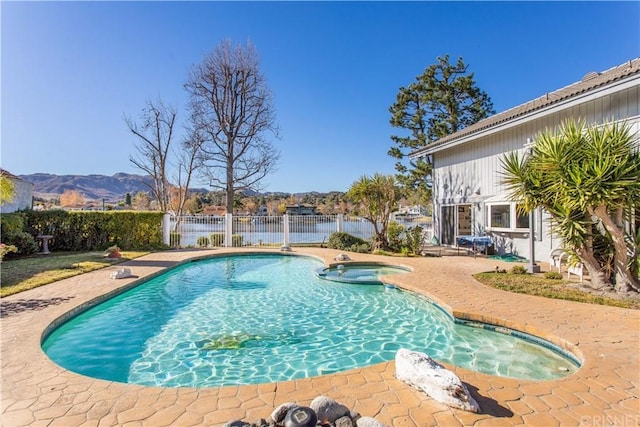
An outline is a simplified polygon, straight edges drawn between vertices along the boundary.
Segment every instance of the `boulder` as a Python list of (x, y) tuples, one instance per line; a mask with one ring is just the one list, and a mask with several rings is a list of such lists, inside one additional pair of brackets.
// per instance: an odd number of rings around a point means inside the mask
[(291, 402), (287, 402), (280, 405), (274, 409), (269, 418), (276, 423), (282, 423), (284, 420), (288, 412), (293, 409), (299, 407), (299, 405), (295, 403)]
[(395, 360), (396, 370), (396, 378), (424, 392), (431, 398), (448, 406), (476, 413), (480, 411), (479, 406), (470, 394), (467, 388), (455, 374), (433, 360), (426, 354), (402, 348), (398, 350)]
[(331, 423), (335, 423), (335, 421), (345, 416), (350, 416), (350, 409), (334, 400), (324, 396), (318, 396), (310, 403), (310, 408), (314, 410), (317, 415), (319, 420), (323, 421), (327, 421)]

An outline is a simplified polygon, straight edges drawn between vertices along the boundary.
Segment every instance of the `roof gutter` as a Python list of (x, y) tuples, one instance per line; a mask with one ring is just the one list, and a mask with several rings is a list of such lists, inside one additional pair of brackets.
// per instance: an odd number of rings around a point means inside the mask
[(522, 124), (554, 113), (560, 110), (565, 109), (617, 92), (636, 86), (640, 83), (640, 74), (635, 74), (626, 78), (602, 87), (582, 94), (577, 95), (571, 98), (525, 114), (522, 116), (513, 118), (504, 122), (459, 138), (454, 139), (448, 142), (431, 147), (426, 147), (409, 155), (409, 159), (415, 159), (441, 151), (449, 149), (456, 146), (518, 126)]

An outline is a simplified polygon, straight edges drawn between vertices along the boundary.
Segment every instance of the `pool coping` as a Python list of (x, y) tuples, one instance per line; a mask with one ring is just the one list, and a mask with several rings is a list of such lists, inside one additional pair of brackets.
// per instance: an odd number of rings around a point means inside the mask
[[(334, 265), (338, 250), (296, 247), (291, 254), (275, 249), (240, 249), (188, 250), (161, 252), (4, 298), (2, 304), (17, 304), (21, 301), (41, 301), (43, 306), (5, 315), (0, 319), (2, 350), (1, 373), (2, 425), (149, 425), (221, 425), (233, 419), (252, 421), (266, 417), (277, 404), (289, 401), (307, 404), (318, 395), (327, 395), (367, 416), (373, 416), (390, 426), (465, 425), (534, 425), (639, 424), (640, 418), (638, 349), (640, 321), (640, 311), (553, 300), (490, 289), (480, 284), (470, 276), (476, 272), (493, 270), (500, 261), (465, 257), (430, 258), (398, 258), (376, 255), (348, 254), (356, 262), (380, 262), (414, 269), (410, 273), (383, 277), (387, 283), (425, 295), (456, 317), (521, 331), (566, 346), (584, 362), (575, 374), (561, 379), (546, 381), (531, 381), (497, 377), (449, 366), (468, 386), (484, 411), (475, 415), (441, 405), (394, 378), (394, 363), (389, 362), (336, 374), (271, 384), (203, 389), (167, 389), (116, 383), (85, 377), (62, 369), (49, 360), (39, 346), (53, 319), (59, 322), (70, 311), (111, 293), (195, 258), (241, 253), (276, 253), (310, 256)], [(108, 274), (122, 267), (129, 267), (138, 278), (114, 280)]]

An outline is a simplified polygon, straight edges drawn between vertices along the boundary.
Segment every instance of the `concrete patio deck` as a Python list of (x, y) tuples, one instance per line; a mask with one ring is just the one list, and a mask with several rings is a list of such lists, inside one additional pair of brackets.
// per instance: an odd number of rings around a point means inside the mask
[[(640, 311), (584, 304), (509, 293), (485, 287), (470, 277), (474, 273), (511, 265), (482, 258), (460, 257), (432, 258), (395, 258), (350, 253), (354, 261), (382, 261), (412, 267), (413, 273), (393, 277), (393, 284), (425, 294), (459, 317), (484, 321), (528, 332), (564, 346), (582, 359), (583, 365), (576, 373), (562, 379), (536, 382), (496, 377), (450, 366), (467, 385), (482, 409), (482, 413), (474, 414), (444, 406), (394, 378), (394, 363), (390, 362), (331, 375), (270, 384), (216, 388), (155, 388), (104, 381), (75, 374), (56, 365), (41, 350), (41, 338), (52, 323), (67, 318), (70, 310), (86, 306), (135, 282), (192, 257), (248, 251), (244, 249), (216, 249), (161, 252), (1, 299), (1, 426), (216, 426), (237, 418), (251, 422), (267, 417), (275, 406), (288, 401), (307, 404), (318, 395), (328, 396), (367, 416), (373, 417), (389, 426), (525, 425), (532, 426), (640, 426)], [(317, 256), (329, 265), (340, 251), (316, 248), (294, 248), (295, 253)], [(110, 280), (109, 274), (125, 265), (140, 279)]]

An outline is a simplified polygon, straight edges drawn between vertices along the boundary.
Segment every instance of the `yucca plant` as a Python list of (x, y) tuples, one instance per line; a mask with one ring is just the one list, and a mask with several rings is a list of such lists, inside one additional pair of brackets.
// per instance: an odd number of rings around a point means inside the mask
[[(626, 211), (640, 209), (640, 156), (637, 145), (637, 136), (628, 124), (612, 122), (601, 126), (587, 126), (584, 121), (569, 120), (564, 122), (555, 130), (546, 130), (535, 136), (535, 144), (530, 154), (522, 156), (516, 153), (509, 153), (502, 158), (503, 170), (503, 181), (510, 191), (513, 199), (518, 201), (526, 212), (538, 207), (546, 209), (554, 219), (554, 229), (560, 234), (568, 248), (584, 263), (590, 274), (593, 287), (600, 288), (611, 285), (609, 277), (613, 279), (616, 291), (640, 290), (637, 273), (628, 267), (630, 259), (623, 226), (623, 218)], [(612, 274), (608, 276), (604, 258), (594, 252), (594, 239), (595, 235), (607, 238), (613, 247)]]

